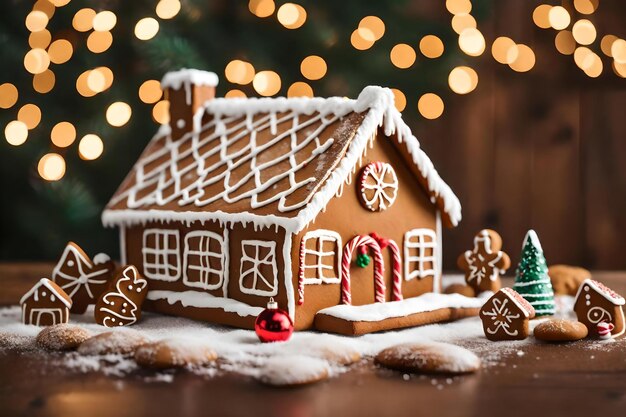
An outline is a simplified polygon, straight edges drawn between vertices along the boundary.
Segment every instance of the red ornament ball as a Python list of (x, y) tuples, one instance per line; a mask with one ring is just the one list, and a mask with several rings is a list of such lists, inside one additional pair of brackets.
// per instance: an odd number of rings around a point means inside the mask
[(262, 343), (287, 341), (293, 332), (293, 323), (288, 313), (281, 309), (279, 309), (277, 303), (271, 298), (266, 309), (260, 313), (255, 322), (255, 331)]

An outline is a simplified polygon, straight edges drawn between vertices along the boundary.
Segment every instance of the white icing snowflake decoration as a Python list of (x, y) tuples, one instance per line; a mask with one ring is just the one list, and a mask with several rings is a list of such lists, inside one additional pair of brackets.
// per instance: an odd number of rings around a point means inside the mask
[(495, 334), (502, 330), (510, 336), (518, 336), (518, 330), (511, 331), (510, 326), (514, 319), (520, 318), (520, 313), (514, 314), (507, 306), (509, 299), (502, 301), (498, 299), (494, 299), (492, 303), (493, 307), (490, 311), (484, 311), (483, 315), (491, 317), (494, 327), (488, 326), (486, 330), (489, 334)]
[(398, 188), (398, 180), (395, 172), (392, 166), (387, 163), (378, 161), (367, 164), (362, 172), (359, 183), (361, 195), (361, 199), (366, 208), (372, 211), (382, 211), (388, 208), (394, 203), (397, 196)]

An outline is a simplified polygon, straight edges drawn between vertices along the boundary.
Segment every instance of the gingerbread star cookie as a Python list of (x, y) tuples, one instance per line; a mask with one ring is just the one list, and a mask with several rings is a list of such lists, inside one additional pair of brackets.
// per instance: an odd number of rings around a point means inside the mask
[(500, 250), (502, 246), (502, 239), (498, 233), (489, 229), (482, 229), (474, 238), (474, 248), (465, 252), (459, 256), (457, 263), (458, 267), (465, 272), (465, 277), (467, 284), (473, 288), (477, 294), (486, 291), (496, 292), (501, 288), (500, 275), (506, 271), (510, 266), (510, 258), (506, 253)]
[(97, 254), (92, 260), (87, 255), (75, 242), (69, 242), (66, 247), (52, 274), (53, 281), (58, 285), (69, 295), (72, 300), (71, 312), (78, 314), (84, 313), (89, 305), (94, 304), (105, 289), (114, 269), (114, 264), (106, 254)]

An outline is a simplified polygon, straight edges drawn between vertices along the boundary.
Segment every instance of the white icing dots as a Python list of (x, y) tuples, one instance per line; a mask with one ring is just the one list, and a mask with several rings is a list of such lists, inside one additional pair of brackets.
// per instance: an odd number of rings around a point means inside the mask
[(70, 259), (71, 260), (68, 260), (67, 264), (69, 267), (73, 267), (75, 265), (74, 261)]
[(132, 291), (133, 290), (133, 286), (132, 285), (128, 285), (128, 290)]
[(184, 129), (186, 125), (186, 123), (184, 119), (178, 119), (176, 123), (176, 127), (179, 129)]
[(56, 297), (52, 294), (50, 295), (50, 299), (52, 302), (56, 301)]
[(41, 296), (44, 297), (48, 294), (44, 291), (42, 291)]

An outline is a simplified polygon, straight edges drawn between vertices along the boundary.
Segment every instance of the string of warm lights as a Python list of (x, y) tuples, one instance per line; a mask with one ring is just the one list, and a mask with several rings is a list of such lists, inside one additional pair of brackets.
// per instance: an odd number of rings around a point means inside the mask
[[(26, 53), (23, 61), (25, 70), (32, 75), (32, 86), (34, 91), (40, 94), (47, 94), (54, 90), (56, 81), (52, 66), (59, 66), (71, 60), (77, 45), (64, 38), (53, 39), (55, 35), (48, 30), (48, 26), (57, 8), (68, 6), (71, 0), (39, 0), (34, 3), (31, 12), (25, 17), (25, 25), (30, 33), (28, 40), (29, 49)], [(99, 54), (107, 52), (113, 44), (113, 31), (117, 24), (117, 16), (113, 11), (107, 10), (96, 11), (90, 8), (81, 8), (74, 13), (71, 26), (78, 32), (87, 34), (85, 45), (90, 53)], [(42, 156), (38, 163), (38, 173), (44, 180), (53, 181), (61, 179), (66, 173), (65, 153), (77, 140), (77, 129), (71, 121), (58, 121), (50, 131), (50, 151)], [(26, 142), (30, 131), (38, 127), (42, 118), (42, 111), (36, 104), (26, 103), (20, 107), (16, 120), (9, 121), (4, 130), (5, 138), (10, 145), (19, 146)], [(89, 98), (108, 91), (114, 83), (114, 74), (110, 68), (102, 66), (84, 71), (77, 77), (75, 88), (80, 96)], [(153, 104), (153, 118), (159, 123), (166, 123), (168, 115), (167, 102), (161, 100), (163, 94), (158, 80), (147, 80), (138, 88), (139, 99), (146, 104)], [(104, 153), (104, 141), (95, 133), (85, 133), (78, 142), (77, 151), (81, 159), (89, 161), (98, 159)], [(125, 125), (131, 120), (132, 108), (127, 102), (115, 101), (108, 105), (103, 114), (109, 126), (120, 127)], [(152, 39), (159, 33), (159, 23), (157, 19), (148, 16), (137, 21), (134, 30), (135, 38), (144, 41)], [(19, 102), (19, 89), (11, 83), (0, 84), (0, 109), (10, 109)], [(163, 20), (171, 19), (177, 15), (181, 8), (180, 0), (159, 0), (155, 8), (156, 16)]]
[[(604, 68), (602, 54), (610, 60), (614, 73), (626, 79), (626, 41), (613, 34), (600, 35), (592, 20), (601, 0), (574, 0), (572, 6), (541, 4), (533, 10), (532, 19), (538, 28), (556, 31), (555, 48), (559, 53), (572, 56), (576, 65), (590, 77), (600, 77)], [(38, 0), (24, 21), (29, 33), (28, 44), (30, 48), (24, 57), (24, 69), (32, 75), (32, 89), (39, 94), (47, 94), (55, 89), (54, 67), (70, 61), (78, 45), (52, 34), (48, 27), (56, 9), (67, 6), (71, 0)], [(534, 68), (537, 59), (531, 47), (501, 35), (489, 43), (479, 28), (472, 12), (472, 2), (468, 0), (446, 0), (445, 6), (451, 17), (451, 28), (457, 36), (458, 49), (469, 58), (481, 57), (489, 47), (494, 60), (516, 72), (527, 72)], [(311, 84), (326, 77), (329, 72), (328, 62), (320, 55), (305, 56), (300, 62), (300, 79), (286, 86), (278, 72), (268, 68), (256, 69), (254, 63), (234, 58), (224, 68), (225, 79), (234, 86), (226, 93), (226, 97), (246, 97), (245, 86), (250, 86), (259, 96), (274, 96), (285, 88), (288, 97), (313, 97), (314, 90)], [(85, 46), (92, 54), (104, 54), (113, 46), (117, 17), (113, 11), (82, 8), (75, 12), (72, 21), (73, 30), (86, 34)], [(62, 178), (66, 170), (64, 154), (77, 141), (78, 133), (72, 121), (57, 121), (50, 133), (51, 151), (45, 154), (38, 163), (38, 172), (42, 178), (52, 181)], [(433, 34), (425, 34), (415, 47), (409, 43), (396, 43), (389, 51), (389, 59), (392, 66), (400, 70), (410, 70), (421, 57), (431, 60), (442, 58), (446, 48), (441, 38)], [(259, 19), (274, 18), (285, 29), (296, 30), (304, 26), (308, 17), (307, 9), (297, 3), (287, 2), (277, 5), (274, 0), (248, 0), (248, 10)], [(4, 133), (8, 144), (19, 146), (27, 141), (29, 132), (37, 127), (44, 116), (37, 104), (25, 103), (20, 107), (16, 118), (6, 125)], [(133, 29), (134, 36), (141, 41), (153, 40), (160, 31), (159, 19), (163, 21), (176, 17), (181, 9), (181, 0), (158, 0), (154, 11), (156, 15), (139, 18)], [(107, 92), (116, 80), (111, 68), (101, 66), (85, 70), (77, 77), (75, 89), (83, 97), (88, 98)], [(350, 44), (358, 51), (366, 52), (385, 36), (386, 24), (379, 16), (364, 16), (350, 35)], [(138, 96), (141, 102), (152, 106), (152, 117), (160, 124), (169, 122), (169, 103), (165, 100), (158, 80), (148, 79), (138, 87)], [(469, 65), (462, 65), (449, 69), (448, 86), (453, 93), (461, 95), (472, 93), (479, 85), (479, 74)], [(441, 94), (431, 91), (419, 95), (416, 109), (425, 119), (437, 119), (443, 114), (445, 106)], [(104, 151), (105, 142), (93, 132), (84, 132), (77, 145), (78, 156), (87, 161), (98, 159)], [(126, 125), (132, 118), (132, 108), (127, 102), (113, 101), (104, 110), (104, 117), (110, 126), (119, 127)], [(12, 109), (19, 101), (19, 89), (11, 83), (0, 84), (0, 109)], [(397, 108), (402, 112), (407, 106), (407, 96), (400, 89), (392, 88)]]

